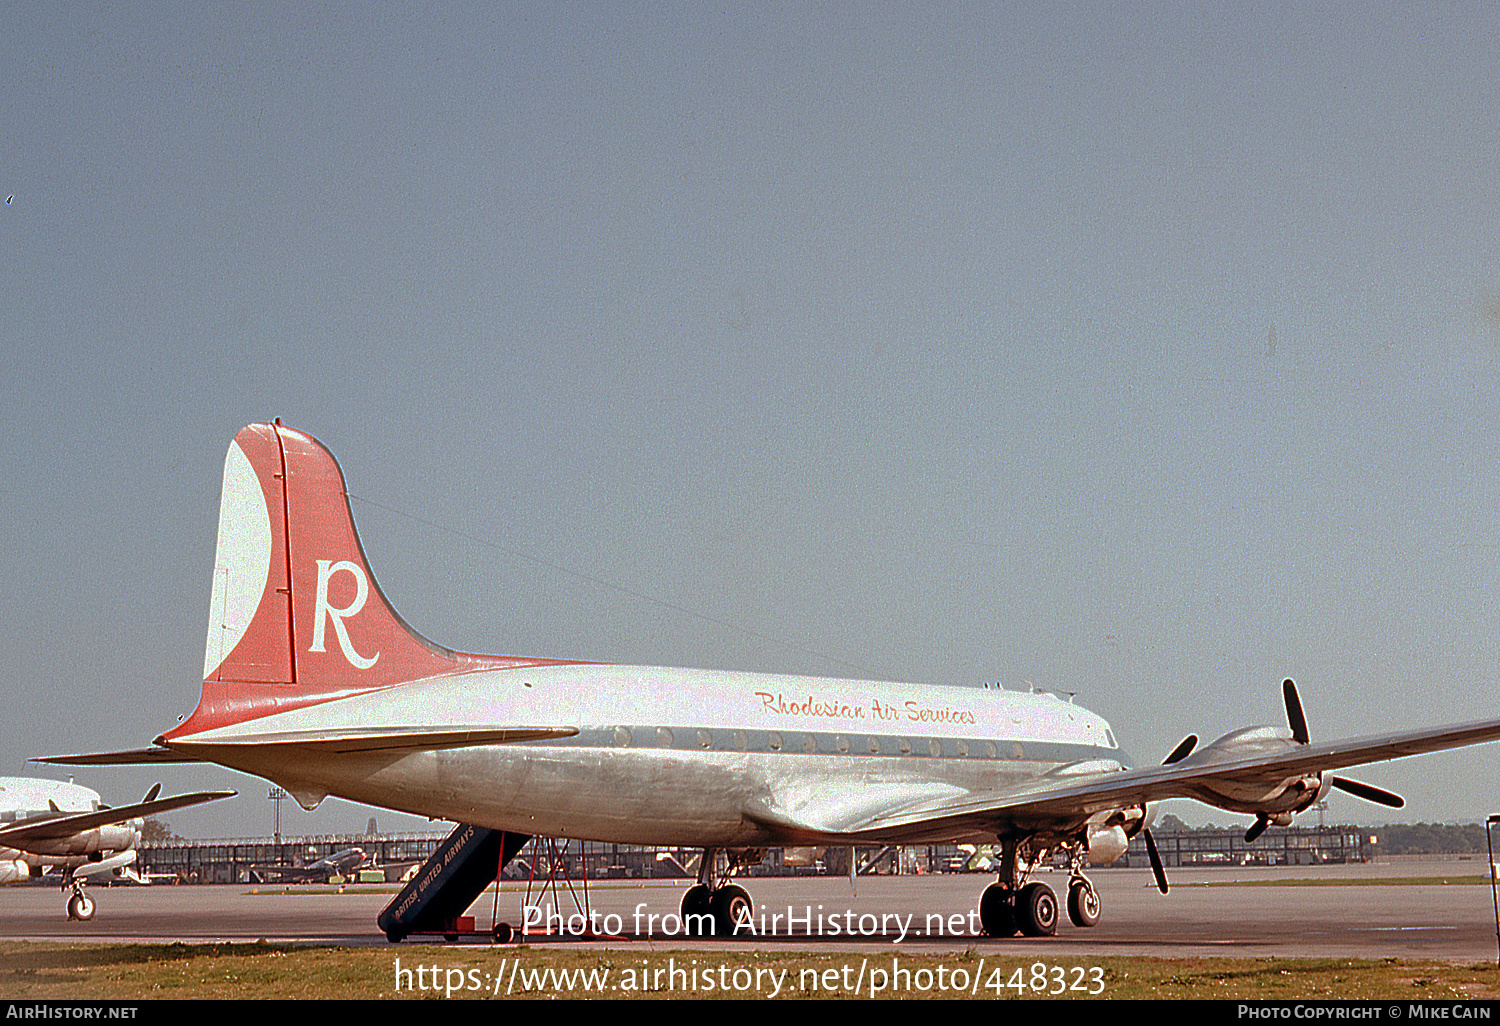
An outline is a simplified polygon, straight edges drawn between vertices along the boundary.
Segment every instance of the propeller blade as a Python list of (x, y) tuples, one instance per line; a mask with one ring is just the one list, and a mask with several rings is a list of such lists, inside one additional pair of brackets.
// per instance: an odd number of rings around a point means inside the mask
[(1294, 740), (1302, 744), (1309, 744), (1310, 736), (1306, 720), (1294, 682), (1289, 678), (1283, 681), (1283, 691), (1288, 720)]
[(1145, 829), (1143, 833), (1151, 865), (1159, 890), (1164, 895), (1168, 893), (1168, 884), (1161, 860), (1153, 838), (1149, 829)]
[(1177, 762), (1188, 756), (1194, 749), (1198, 741), (1198, 735), (1190, 734), (1175, 748), (1164, 761), (1162, 765), (1169, 765)]
[(1259, 814), (1256, 821), (1247, 831), (1245, 837), (1245, 843), (1252, 843), (1267, 829), (1270, 824), (1269, 817), (1263, 814)]
[(1333, 786), (1368, 801), (1394, 808), (1404, 808), (1404, 798), (1398, 795), (1359, 781), (1335, 776), (1331, 782)]

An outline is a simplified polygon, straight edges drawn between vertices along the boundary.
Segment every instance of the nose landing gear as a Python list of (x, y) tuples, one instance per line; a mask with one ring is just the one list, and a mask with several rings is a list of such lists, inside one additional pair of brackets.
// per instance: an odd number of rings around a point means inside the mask
[(1068, 901), (1068, 914), (1072, 923), (1081, 928), (1093, 927), (1097, 924), (1101, 910), (1101, 904), (1098, 893), (1088, 879), (1079, 875), (1070, 882)]
[(72, 893), (67, 902), (68, 919), (74, 921), (88, 921), (95, 915), (95, 902), (85, 893), (83, 880), (77, 877), (70, 870), (64, 876), (63, 889), (71, 889)]

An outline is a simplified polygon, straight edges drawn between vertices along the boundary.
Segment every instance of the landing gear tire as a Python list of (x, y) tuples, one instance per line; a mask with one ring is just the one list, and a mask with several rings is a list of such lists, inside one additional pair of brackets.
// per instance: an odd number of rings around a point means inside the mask
[(385, 931), (388, 942), (393, 943), (399, 943), (405, 938), (406, 934), (398, 930), (393, 929)]
[(1083, 881), (1074, 881), (1069, 888), (1068, 907), (1069, 918), (1074, 925), (1081, 928), (1095, 927), (1100, 917), (1101, 905), (1097, 891), (1089, 884)]
[(95, 913), (95, 902), (84, 893), (76, 893), (69, 900), (67, 905), (69, 920), (86, 921), (91, 919)]
[(996, 883), (988, 886), (981, 895), (979, 910), (981, 926), (987, 935), (1002, 938), (1015, 936), (1017, 929), (1015, 910), (1012, 892)]
[(685, 891), (681, 905), (682, 929), (687, 936), (701, 936), (710, 933), (709, 920), (704, 918), (713, 916), (712, 904), (713, 892), (706, 884), (698, 884)]
[(728, 885), (712, 893), (711, 910), (718, 937), (734, 937), (741, 926), (748, 923), (753, 915), (753, 903), (748, 893), (742, 888), (736, 885)]
[(1015, 905), (1016, 919), (1022, 933), (1028, 937), (1055, 936), (1058, 923), (1058, 905), (1056, 895), (1048, 885), (1038, 882), (1024, 886), (1016, 896)]
[(710, 914), (713, 892), (709, 887), (703, 884), (697, 884), (684, 893), (681, 905), (682, 916), (693, 915)]

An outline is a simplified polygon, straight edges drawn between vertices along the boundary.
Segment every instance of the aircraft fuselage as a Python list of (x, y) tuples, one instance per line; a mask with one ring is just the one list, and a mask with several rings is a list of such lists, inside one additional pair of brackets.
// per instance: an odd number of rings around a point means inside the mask
[[(212, 744), (215, 760), (273, 779), (309, 805), (329, 794), (413, 813), (530, 834), (564, 835), (602, 841), (724, 847), (837, 842), (843, 833), (806, 827), (836, 810), (842, 823), (863, 803), (885, 806), (891, 793), (993, 795), (1067, 764), (1102, 759), (1125, 763), (1103, 718), (1056, 696), (971, 687), (928, 686), (651, 667), (568, 665), (480, 671), (399, 685), (174, 739), (185, 750)], [(251, 737), (301, 736), (350, 724), (420, 723), (434, 727), (574, 726), (575, 736), (505, 744), (393, 753), (303, 752), (294, 767), (270, 749), (234, 742)], [(793, 830), (778, 825), (783, 813), (803, 825)], [(918, 830), (898, 839), (914, 843), (929, 839)], [(976, 832), (975, 843), (993, 842), (994, 833)]]

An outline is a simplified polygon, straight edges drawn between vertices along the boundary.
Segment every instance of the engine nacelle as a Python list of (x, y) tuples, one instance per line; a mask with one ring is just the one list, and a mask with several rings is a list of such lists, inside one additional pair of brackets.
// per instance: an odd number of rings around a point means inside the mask
[(1090, 827), (1086, 834), (1086, 847), (1089, 865), (1110, 865), (1123, 856), (1128, 848), (1129, 840), (1123, 827), (1119, 825)]
[[(1316, 803), (1326, 792), (1329, 785), (1321, 773), (1280, 777), (1250, 770), (1244, 776), (1203, 781), (1188, 787), (1191, 797), (1226, 810), (1273, 817), (1302, 811)], [(1254, 756), (1276, 755), (1302, 747), (1287, 728), (1263, 726), (1242, 729), (1226, 734), (1183, 760), (1206, 764), (1234, 761)]]
[(29, 879), (31, 874), (31, 868), (28, 863), (22, 860), (0, 861), (0, 885), (20, 882)]
[(65, 857), (70, 856), (100, 855), (134, 848), (139, 840), (139, 820), (133, 820), (125, 823), (105, 825), (92, 830), (81, 831), (61, 838), (28, 843), (27, 850), (39, 855)]

